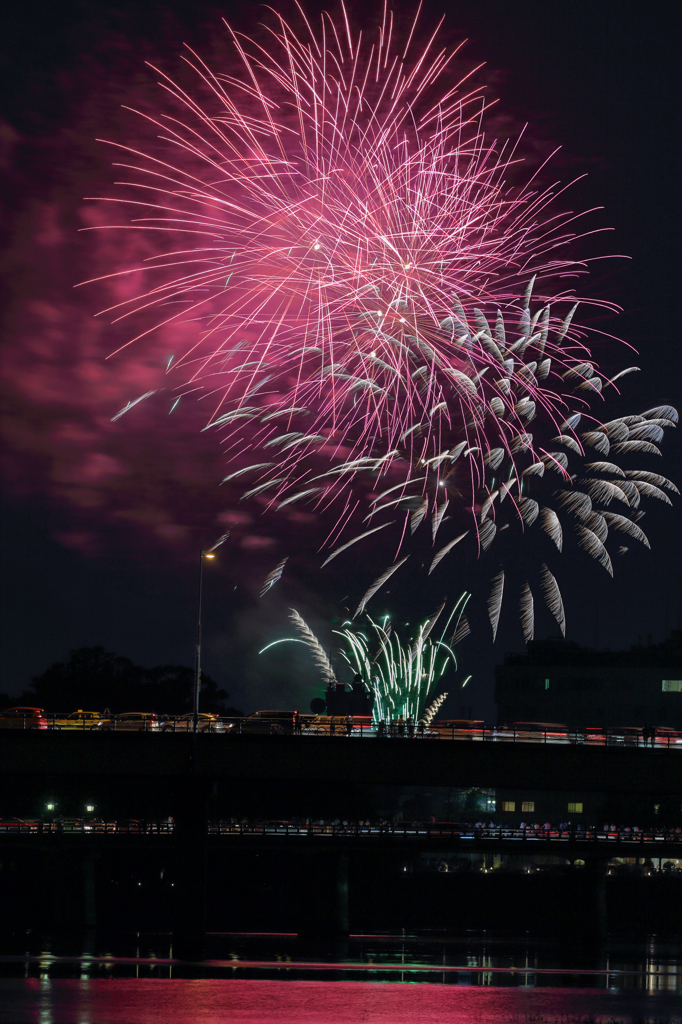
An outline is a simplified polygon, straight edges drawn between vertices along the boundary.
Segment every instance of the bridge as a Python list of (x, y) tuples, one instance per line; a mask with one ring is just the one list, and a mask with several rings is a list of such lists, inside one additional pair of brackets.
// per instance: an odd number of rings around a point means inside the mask
[[(682, 794), (682, 760), (675, 749), (573, 744), (421, 741), (413, 738), (201, 734), (6, 730), (0, 738), (0, 804), (5, 815), (40, 816), (49, 796), (92, 802), (105, 820), (174, 818), (173, 835), (129, 835), (125, 842), (171, 843), (177, 880), (175, 933), (186, 951), (201, 950), (204, 935), (208, 852), (216, 846), (254, 851), (278, 844), (299, 849), (307, 886), (317, 897), (306, 902), (309, 932), (343, 933), (348, 931), (348, 862), (358, 849), (429, 846), (488, 849), (501, 853), (558, 853), (569, 860), (585, 859), (585, 904), (597, 928), (605, 929), (603, 883), (606, 863), (613, 856), (677, 856), (678, 840), (668, 835), (663, 841), (651, 834), (613, 839), (594, 834), (582, 836), (515, 835), (505, 830), (471, 836), (406, 830), (355, 832), (296, 830), (210, 832), (209, 822), (231, 816), (347, 818), (347, 794), (366, 785), (469, 787), (560, 790), (653, 795)], [(73, 850), (82, 870), (84, 893), (92, 891), (92, 856), (97, 844), (123, 842), (124, 833), (60, 835), (48, 834), (0, 838), (0, 849), (5, 842), (39, 843), (49, 861), (53, 852)], [(269, 800), (270, 812), (235, 809), (254, 806)]]
[[(677, 749), (569, 744), (470, 742), (423, 742), (416, 739), (273, 735), (241, 735), (157, 733), (28, 732), (7, 730), (0, 738), (0, 793), (5, 802), (23, 786), (66, 785), (111, 788), (111, 782), (152, 783), (168, 814), (168, 798), (178, 791), (178, 782), (189, 779), (218, 791), (223, 783), (239, 787), (253, 782), (326, 783), (441, 786), (528, 789), (602, 791), (613, 793), (682, 793), (682, 760)], [(134, 788), (126, 796), (135, 803)], [(132, 806), (130, 815), (140, 813)]]

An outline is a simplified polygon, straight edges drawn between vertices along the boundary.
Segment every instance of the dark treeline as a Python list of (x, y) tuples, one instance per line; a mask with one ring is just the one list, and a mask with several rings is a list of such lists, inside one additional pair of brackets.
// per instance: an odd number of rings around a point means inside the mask
[[(52, 664), (45, 672), (33, 678), (28, 688), (16, 698), (0, 694), (0, 707), (21, 706), (41, 707), (49, 713), (80, 710), (101, 711), (107, 707), (113, 713), (133, 711), (147, 711), (179, 715), (192, 710), (194, 669), (186, 666), (168, 665), (147, 668), (136, 665), (129, 659), (97, 647), (86, 647), (70, 651), (68, 660)], [(239, 711), (228, 705), (229, 694), (209, 676), (202, 673), (200, 709), (204, 711), (227, 716), (240, 715)]]

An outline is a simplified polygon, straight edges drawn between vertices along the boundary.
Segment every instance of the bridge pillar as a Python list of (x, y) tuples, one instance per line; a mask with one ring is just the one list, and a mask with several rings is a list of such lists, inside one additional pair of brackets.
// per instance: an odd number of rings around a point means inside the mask
[(195, 779), (186, 780), (182, 788), (174, 817), (175, 887), (173, 930), (173, 952), (179, 959), (201, 959), (205, 954), (206, 922), (206, 892), (208, 824), (207, 799), (202, 787)]
[(595, 931), (600, 938), (607, 938), (608, 922), (606, 898), (606, 876), (608, 860), (603, 858), (590, 858), (586, 860), (586, 867), (589, 896), (589, 900), (593, 907)]
[(54, 934), (64, 931), (69, 932), (79, 932), (83, 929), (94, 930), (97, 924), (96, 903), (96, 863), (98, 855), (79, 850), (44, 849), (40, 857), (41, 870), (42, 910), (40, 916), (44, 925)]
[(606, 897), (606, 872), (608, 860), (605, 856), (585, 857), (585, 866), (581, 869), (571, 866), (567, 874), (568, 888), (566, 906), (566, 930), (572, 938), (579, 938), (582, 944), (597, 944), (606, 939), (608, 928)]
[(83, 920), (86, 929), (95, 929), (97, 921), (96, 908), (96, 867), (94, 857), (90, 854), (86, 854), (83, 860), (82, 868), (83, 888)]
[(303, 938), (346, 937), (349, 933), (349, 854), (335, 850), (323, 851), (307, 851), (302, 855), (299, 864), (298, 903), (299, 911), (297, 934)]

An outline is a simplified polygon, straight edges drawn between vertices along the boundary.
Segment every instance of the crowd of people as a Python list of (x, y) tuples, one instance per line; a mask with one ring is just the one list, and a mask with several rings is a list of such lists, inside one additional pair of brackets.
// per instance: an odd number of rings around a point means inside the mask
[(606, 823), (602, 825), (585, 825), (566, 821), (555, 824), (546, 821), (543, 825), (521, 822), (518, 826), (507, 823), (478, 821), (474, 823), (438, 821), (433, 817), (425, 821), (405, 821), (396, 817), (391, 818), (383, 817), (359, 820), (302, 818), (294, 817), (286, 821), (276, 821), (232, 817), (217, 824), (224, 826), (248, 829), (291, 827), (295, 829), (313, 827), (335, 829), (345, 828), (355, 830), (377, 829), (392, 830), (422, 830), (431, 828), (456, 833), (496, 832), (502, 835), (506, 833), (516, 834), (520, 831), (542, 835), (577, 832), (606, 835), (666, 833), (682, 836), (682, 828), (643, 829), (636, 825), (626, 826)]

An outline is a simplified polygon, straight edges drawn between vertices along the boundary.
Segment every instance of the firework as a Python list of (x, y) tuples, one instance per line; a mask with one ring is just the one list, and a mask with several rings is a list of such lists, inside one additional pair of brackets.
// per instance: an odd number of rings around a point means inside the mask
[(367, 616), (368, 631), (348, 626), (335, 632), (345, 641), (341, 656), (356, 674), (360, 675), (374, 696), (373, 717), (374, 722), (395, 720), (400, 717), (418, 722), (423, 715), (427, 725), (448, 694), (436, 699), (428, 710), (424, 711), (426, 701), (450, 665), (457, 669), (457, 660), (451, 642), (446, 640), (447, 633), (452, 629), (454, 619), (457, 628), (470, 596), (465, 593), (455, 605), (438, 639), (432, 639), (430, 635), (443, 610), (444, 605), (418, 628), (416, 635), (410, 642), (405, 642), (388, 624), (388, 617), (379, 623)]
[(556, 209), (557, 188), (510, 184), (516, 148), (485, 136), (485, 103), (478, 89), (446, 77), (455, 55), (430, 38), (425, 48), (413, 50), (414, 23), (400, 42), (387, 7), (374, 41), (360, 39), (342, 6), (338, 24), (325, 14), (317, 32), (307, 22), (301, 36), (279, 16), (265, 46), (231, 34), (241, 70), (230, 74), (210, 69), (192, 52), (185, 59), (197, 78), (194, 94), (162, 75), (169, 107), (146, 117), (163, 139), (149, 152), (124, 148), (129, 179), (117, 201), (133, 205), (137, 215), (128, 227), (152, 232), (158, 249), (136, 273), (145, 278), (138, 295), (114, 307), (117, 320), (138, 313), (156, 319), (135, 338), (182, 323), (192, 329), (195, 342), (168, 370), (181, 378), (180, 390), (215, 396), (209, 426), (221, 432), (230, 466), (224, 481), (245, 483), (242, 500), (285, 512), (298, 503), (337, 511), (325, 563), (368, 537), (397, 546), (392, 565), (361, 598), (356, 615), (411, 552), (420, 552), (430, 532), (429, 573), (435, 573), (459, 541), (498, 553), (487, 607), (495, 635), (510, 575), (500, 531), (538, 555), (530, 576), (519, 584), (523, 635), (533, 637), (536, 593), (541, 593), (563, 631), (564, 611), (559, 587), (538, 537), (545, 535), (558, 552), (568, 536), (611, 573), (606, 537), (615, 530), (645, 543), (638, 521), (641, 496), (666, 500), (671, 483), (648, 470), (620, 467), (633, 455), (656, 455), (664, 427), (677, 423), (676, 411), (667, 406), (604, 423), (593, 409), (634, 366), (611, 376), (600, 371), (588, 330), (579, 325), (573, 285), (586, 268), (566, 248), (576, 236), (575, 218)]
[(420, 722), (423, 722), (425, 727), (428, 727), (431, 723), (436, 714), (447, 698), (448, 694), (449, 693), (445, 692), (441, 694), (425, 709)]
[[(431, 634), (445, 607), (445, 603), (418, 628), (416, 635), (410, 642), (403, 641), (392, 628), (388, 615), (380, 623), (366, 616), (368, 630), (348, 623), (340, 630), (333, 631), (345, 642), (339, 654), (356, 675), (360, 676), (374, 698), (373, 722), (391, 721), (400, 717), (417, 722), (424, 711), (424, 721), (429, 723), (447, 696), (443, 693), (425, 712), (425, 702), (449, 666), (458, 667), (453, 647), (457, 642), (470, 594), (462, 594), (448, 617), (438, 639), (432, 639)], [(258, 653), (263, 653), (279, 643), (302, 642), (309, 646), (325, 687), (338, 681), (322, 645), (310, 627), (295, 609), (290, 609), (290, 617), (300, 637), (283, 638), (267, 645)], [(449, 631), (454, 634), (447, 640)]]

